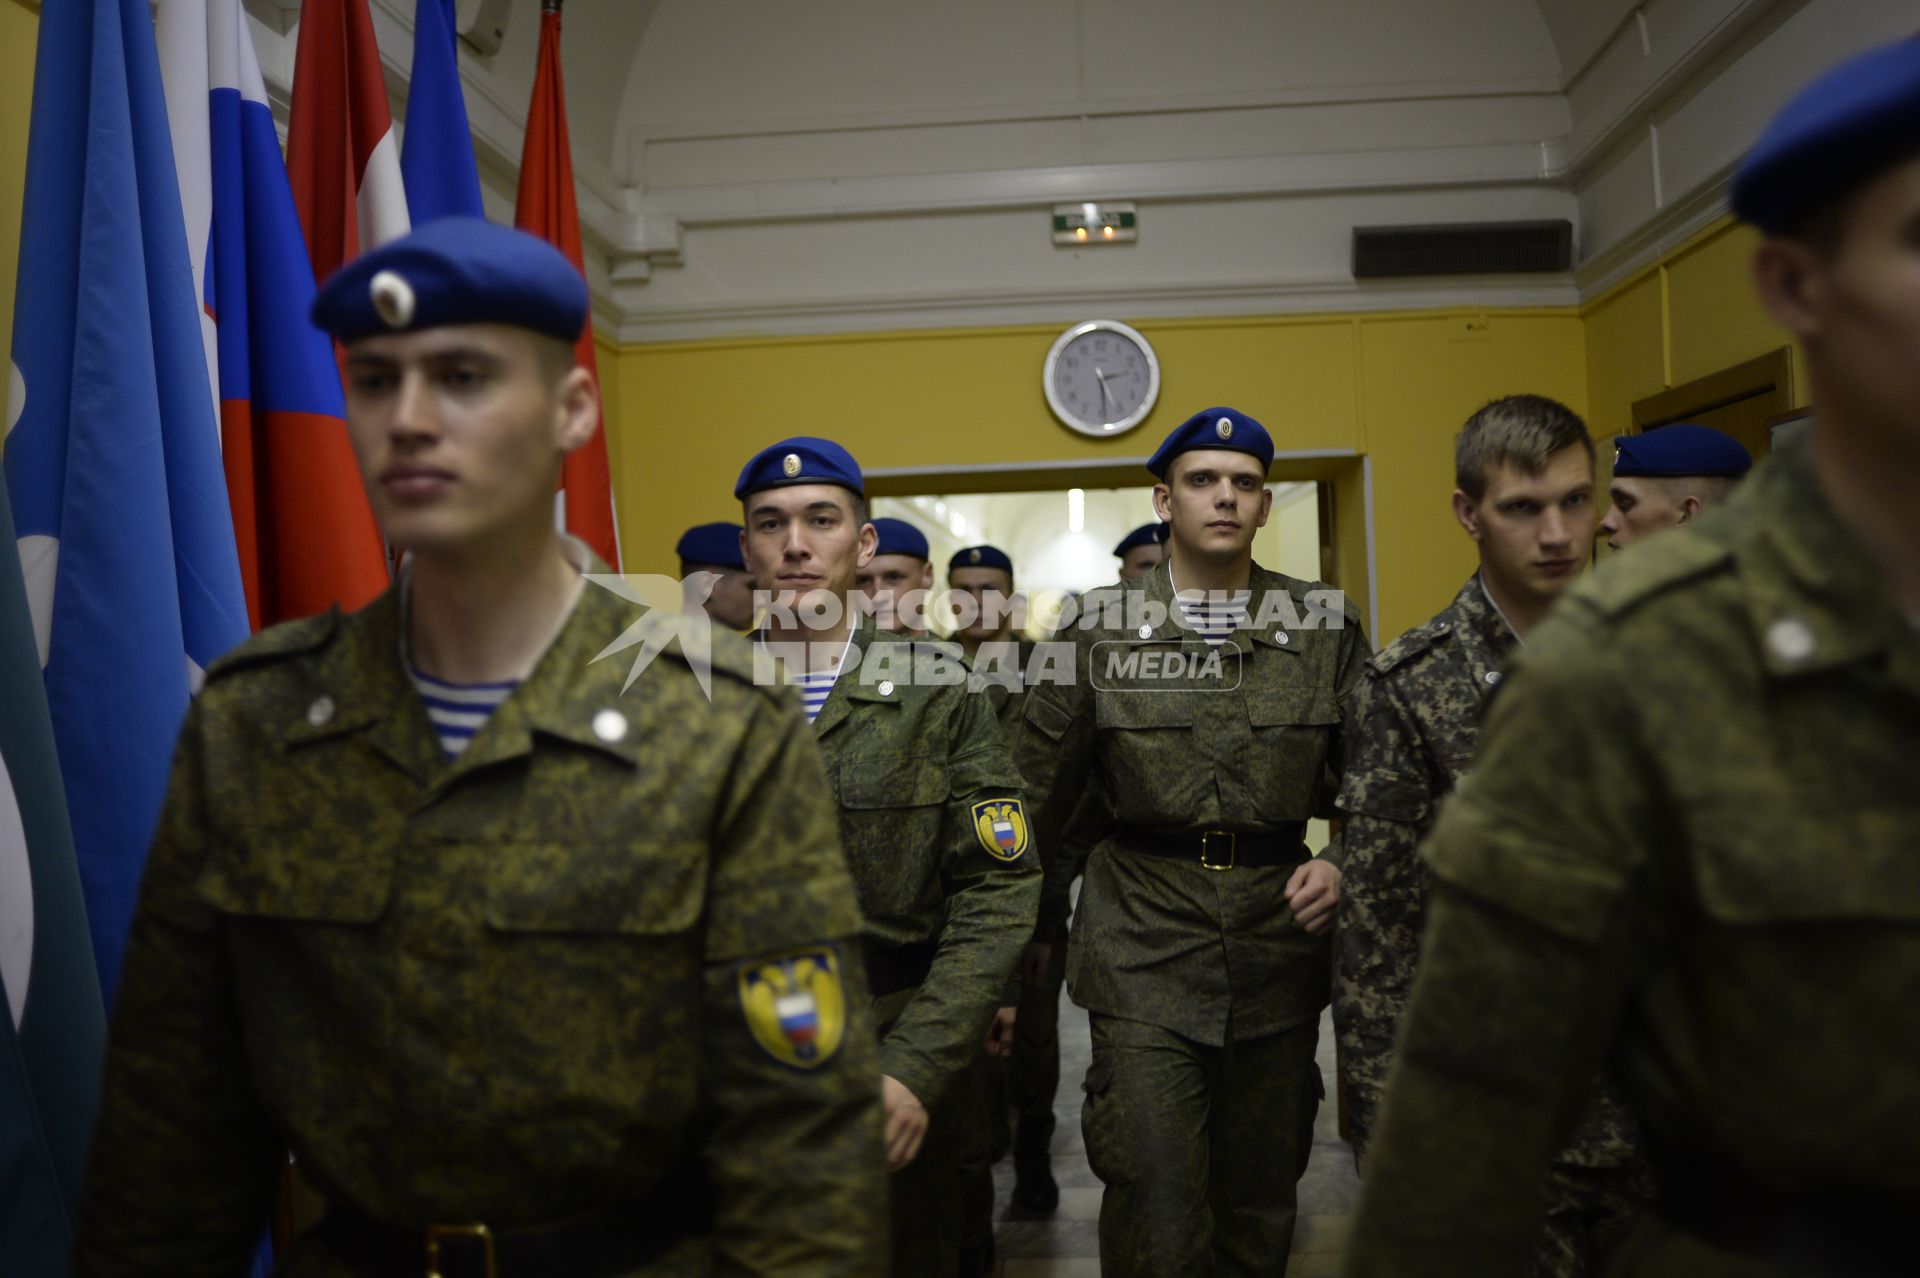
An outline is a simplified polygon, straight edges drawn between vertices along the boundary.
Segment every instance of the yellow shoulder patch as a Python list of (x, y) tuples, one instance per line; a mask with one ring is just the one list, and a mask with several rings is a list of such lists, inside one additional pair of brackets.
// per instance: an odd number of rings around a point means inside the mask
[(793, 1068), (812, 1069), (825, 1064), (837, 1054), (845, 1035), (847, 1010), (837, 951), (827, 946), (796, 950), (747, 962), (738, 971), (738, 986), (741, 1009), (754, 1040), (773, 1058)]
[(973, 804), (971, 810), (977, 837), (984, 851), (999, 860), (1009, 862), (1017, 860), (1027, 851), (1030, 839), (1022, 802), (1016, 799), (1003, 798), (987, 800)]

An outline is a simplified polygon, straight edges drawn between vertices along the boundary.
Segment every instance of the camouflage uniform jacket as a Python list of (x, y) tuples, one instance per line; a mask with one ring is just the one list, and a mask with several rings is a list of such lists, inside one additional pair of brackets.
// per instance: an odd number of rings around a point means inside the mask
[[(1364, 1157), (1385, 1088), (1397, 1025), (1411, 993), (1431, 884), (1431, 875), (1415, 853), (1440, 807), (1471, 764), (1485, 706), (1519, 642), (1475, 575), (1445, 610), (1376, 654), (1350, 712), (1348, 763), (1337, 802), (1345, 818), (1340, 842), (1345, 857), (1338, 926), (1334, 944), (1334, 1016), (1356, 1157)], [(1559, 1161), (1579, 1166), (1622, 1166), (1637, 1161), (1636, 1125), (1616, 1089), (1602, 1083), (1592, 1111)]]
[[(1820, 490), (1802, 445), (1781, 448), (1698, 525), (1621, 554), (1576, 588), (1532, 636), (1489, 714), (1478, 760), (1424, 847), (1436, 879), (1421, 970), (1348, 1254), (1348, 1275), (1488, 1275), (1516, 1270), (1536, 1232), (1542, 1171), (1566, 1138), (1601, 1060), (1611, 1060), (1642, 1122), (1668, 1218), (1689, 1193), (1735, 1193), (1758, 1228), (1778, 1203), (1820, 1201), (1909, 1223), (1920, 1211), (1920, 1024), (1911, 1003), (1920, 983), (1920, 638)], [(1663, 1218), (1631, 1239), (1631, 1273), (1698, 1278), (1804, 1272), (1762, 1257), (1747, 1258)], [(1827, 1251), (1833, 1273), (1912, 1272), (1905, 1244), (1893, 1264), (1871, 1269)]]
[[(1039, 867), (1022, 801), (1022, 788), (987, 698), (968, 692), (966, 668), (957, 645), (902, 637), (860, 620), (845, 665), (813, 724), (839, 805), (840, 832), (865, 919), (862, 936), (874, 953), (928, 941), (939, 944), (931, 971), (881, 1042), (881, 1067), (931, 1108), (947, 1095), (977, 1052), (1032, 931), (1040, 887)], [(995, 840), (994, 818), (1009, 818), (1013, 843), (1004, 848)]]
[[(1108, 796), (1112, 830), (1266, 832), (1330, 812), (1344, 753), (1343, 712), (1370, 655), (1361, 624), (1350, 611), (1317, 616), (1307, 593), (1327, 588), (1253, 567), (1248, 621), (1217, 650), (1180, 622), (1166, 563), (1136, 582), (1089, 592), (1073, 631), (1073, 677), (1041, 680), (1028, 690), (1016, 759), (1035, 796), (1036, 832), (1044, 847), (1067, 825), (1083, 792)], [(1294, 923), (1283, 894), (1291, 869), (1242, 867), (1222, 872), (1119, 849), (1110, 834), (1087, 860), (1069, 956), (1068, 979), (1073, 999), (1089, 1011), (1148, 1022), (1210, 1045), (1271, 1035), (1314, 1018), (1329, 1001), (1329, 938), (1309, 935)], [(1201, 663), (1217, 652), (1221, 675), (1172, 691), (1146, 673), (1148, 652)], [(1279, 614), (1304, 624), (1275, 624)]]
[[(448, 760), (402, 662), (399, 586), (351, 617), (328, 614), (269, 629), (215, 664), (186, 721), (142, 889), (110, 1037), (104, 1096), (78, 1228), (78, 1274), (190, 1277), (246, 1273), (289, 1149), (325, 1197), (397, 1226), (477, 1220), (508, 1228), (614, 1209), (692, 1183), (713, 1199), (712, 1233), (694, 1232), (643, 1273), (877, 1273), (884, 1265), (885, 1219), (876, 1058), (857, 938), (859, 911), (839, 847), (820, 757), (790, 691), (753, 687), (750, 649), (733, 635), (715, 634), (711, 701), (677, 651), (660, 656), (623, 696), (627, 662), (594, 660), (636, 617), (616, 596), (588, 585), (549, 650), (455, 760)], [(819, 1016), (812, 1060), (799, 1060), (763, 990), (786, 955), (804, 966)], [(353, 1273), (308, 1234), (279, 1272), (304, 1277)], [(656, 613), (642, 627), (680, 624)]]

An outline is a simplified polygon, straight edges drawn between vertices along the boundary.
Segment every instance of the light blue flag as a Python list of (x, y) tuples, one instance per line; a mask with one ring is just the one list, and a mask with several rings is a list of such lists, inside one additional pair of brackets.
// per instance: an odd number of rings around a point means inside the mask
[(415, 226), (444, 216), (485, 216), (468, 118), (458, 71), (454, 0), (417, 0), (412, 63), (402, 142), (401, 166), (411, 222)]
[(200, 331), (200, 293), (191, 271), (148, 0), (67, 0), (44, 6), (40, 20), (13, 332), (14, 383), (4, 467), (101, 985), (111, 1006), (142, 870), (162, 801), (178, 726), (206, 666), (249, 633)]

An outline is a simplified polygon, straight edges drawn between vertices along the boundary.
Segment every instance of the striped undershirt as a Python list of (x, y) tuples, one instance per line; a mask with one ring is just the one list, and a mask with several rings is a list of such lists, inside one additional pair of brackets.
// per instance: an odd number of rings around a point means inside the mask
[(792, 680), (801, 692), (807, 721), (811, 724), (816, 720), (836, 681), (839, 672), (837, 668), (831, 670), (801, 674)]
[(1244, 590), (1225, 597), (1219, 595), (1176, 596), (1185, 625), (1217, 649), (1233, 632), (1249, 623), (1248, 605), (1252, 591)]
[(454, 683), (435, 679), (410, 666), (409, 674), (424, 703), (431, 723), (448, 758), (458, 758), (488, 717), (518, 687), (518, 681), (471, 683)]

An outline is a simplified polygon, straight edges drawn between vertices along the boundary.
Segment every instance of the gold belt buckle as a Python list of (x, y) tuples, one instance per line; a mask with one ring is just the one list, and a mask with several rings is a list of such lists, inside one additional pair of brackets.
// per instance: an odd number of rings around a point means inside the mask
[(426, 1230), (426, 1251), (427, 1269), (425, 1278), (444, 1278), (440, 1270), (440, 1245), (442, 1238), (463, 1238), (478, 1239), (481, 1245), (485, 1278), (497, 1278), (493, 1236), (485, 1223), (474, 1222), (465, 1224), (441, 1224), (429, 1225)]
[[(1224, 871), (1234, 869), (1237, 843), (1237, 835), (1233, 832), (1211, 830), (1203, 832), (1200, 853), (1200, 863), (1203, 868), (1210, 871)], [(1216, 840), (1225, 840), (1225, 861), (1212, 859), (1212, 850)]]

